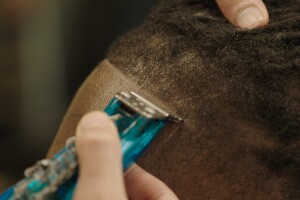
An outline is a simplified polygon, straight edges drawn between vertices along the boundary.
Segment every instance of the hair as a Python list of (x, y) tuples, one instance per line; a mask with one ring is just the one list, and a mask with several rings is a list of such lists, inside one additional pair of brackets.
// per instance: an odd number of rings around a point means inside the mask
[(185, 119), (185, 123), (172, 134), (161, 139), (150, 153), (158, 159), (154, 162), (146, 158), (142, 160), (150, 171), (159, 176), (171, 186), (181, 199), (293, 199), (299, 199), (300, 171), (300, 16), (300, 4), (298, 0), (265, 0), (270, 16), (270, 24), (264, 28), (253, 30), (241, 30), (228, 23), (218, 9), (214, 1), (178, 0), (158, 0), (152, 12), (141, 26), (119, 38), (111, 47), (106, 57), (123, 73), (150, 93), (156, 96), (168, 106), (173, 108)]

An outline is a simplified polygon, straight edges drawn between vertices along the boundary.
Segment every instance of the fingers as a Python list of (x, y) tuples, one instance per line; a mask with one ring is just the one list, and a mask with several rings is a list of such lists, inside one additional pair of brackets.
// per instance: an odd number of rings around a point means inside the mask
[(217, 4), (218, 4), (220, 9), (226, 18), (232, 23), (237, 26), (241, 28), (247, 29), (251, 29), (261, 27), (268, 24), (269, 18), (269, 17), (267, 9), (265, 5), (262, 0), (216, 0)]
[(104, 200), (110, 199), (113, 200), (126, 199), (126, 195), (123, 178), (122, 165), (122, 157), (119, 138), (116, 127), (106, 114), (99, 112), (93, 112), (84, 116), (78, 124), (76, 136), (76, 145), (80, 168), (79, 179), (76, 191), (74, 197), (75, 200), (89, 199), (91, 200), (95, 199)]
[(127, 172), (125, 175), (125, 181), (128, 197), (132, 200), (178, 200), (178, 199), (174, 193), (161, 181), (138, 166), (137, 165), (133, 165)]

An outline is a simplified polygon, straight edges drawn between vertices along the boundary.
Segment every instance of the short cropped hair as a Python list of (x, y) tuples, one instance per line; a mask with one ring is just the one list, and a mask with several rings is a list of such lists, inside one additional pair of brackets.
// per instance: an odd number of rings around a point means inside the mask
[(242, 30), (235, 27), (225, 20), (213, 0), (158, 0), (151, 14), (141, 26), (119, 38), (112, 46), (107, 54), (108, 60), (142, 88), (161, 99), (166, 105), (175, 109), (186, 121), (173, 135), (165, 137), (162, 143), (157, 144), (157, 150), (151, 150), (151, 154), (156, 155), (157, 161), (143, 160), (149, 170), (160, 177), (183, 199), (300, 199), (300, 193), (300, 27), (300, 4), (298, 0), (266, 0), (265, 2), (269, 10), (270, 22), (268, 26), (255, 30)]

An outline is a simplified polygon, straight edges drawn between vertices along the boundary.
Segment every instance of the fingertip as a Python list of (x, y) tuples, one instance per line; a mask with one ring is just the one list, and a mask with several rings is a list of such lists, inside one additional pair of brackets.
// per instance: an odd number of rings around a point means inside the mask
[(235, 20), (234, 23), (239, 27), (245, 29), (252, 29), (261, 27), (267, 25), (269, 20), (269, 16), (266, 8), (264, 7), (266, 6), (256, 5), (250, 5), (248, 6), (247, 6), (240, 8), (235, 16)]
[(85, 114), (79, 122), (77, 129), (77, 133), (79, 134), (90, 129), (97, 128), (109, 128), (109, 130), (114, 130), (115, 127), (112, 121), (106, 113), (98, 111), (94, 111), (87, 114)]
[(76, 146), (78, 150), (79, 157), (86, 154), (95, 154), (98, 152), (94, 150), (100, 149), (98, 151), (107, 149), (110, 150), (114, 150), (113, 152), (119, 157), (120, 151), (119, 153), (120, 147), (120, 142), (116, 127), (111, 119), (103, 112), (95, 111), (87, 114), (83, 116), (78, 125), (77, 129), (77, 133)]
[(129, 198), (135, 199), (164, 200), (178, 200), (177, 196), (175, 194), (166, 184), (137, 165), (135, 163), (134, 165), (130, 167), (127, 171), (125, 175), (125, 182), (127, 191)]
[(239, 27), (243, 29), (252, 29), (261, 27), (267, 25), (269, 20), (269, 15), (266, 7), (262, 0), (230, 0), (232, 1), (224, 0), (216, 0), (221, 10), (224, 15), (230, 22)]

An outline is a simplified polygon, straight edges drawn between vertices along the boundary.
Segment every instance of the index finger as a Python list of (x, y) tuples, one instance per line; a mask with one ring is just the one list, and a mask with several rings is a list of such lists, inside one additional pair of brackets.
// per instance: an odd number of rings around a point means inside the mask
[(127, 193), (130, 200), (164, 200), (178, 200), (178, 198), (170, 188), (164, 183), (163, 182), (144, 170), (140, 167), (138, 165), (134, 164), (127, 172), (125, 175), (125, 181)]

